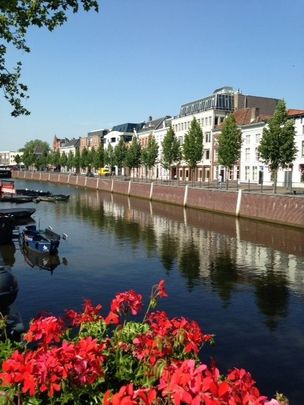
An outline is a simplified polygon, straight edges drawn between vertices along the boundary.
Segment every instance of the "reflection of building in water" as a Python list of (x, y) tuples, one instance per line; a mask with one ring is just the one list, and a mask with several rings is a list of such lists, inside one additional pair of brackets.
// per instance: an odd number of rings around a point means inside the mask
[[(271, 246), (266, 246), (239, 238), (235, 228), (234, 234), (223, 234), (219, 232), (188, 225), (182, 222), (184, 215), (180, 215), (180, 221), (159, 215), (153, 207), (153, 215), (148, 211), (132, 208), (132, 199), (129, 207), (110, 201), (103, 201), (104, 215), (111, 215), (115, 218), (122, 218), (126, 221), (138, 223), (142, 231), (147, 227), (152, 228), (154, 232), (155, 245), (161, 257), (170, 253), (172, 265), (175, 260), (179, 267), (184, 264), (190, 266), (195, 264), (198, 268), (196, 274), (200, 278), (210, 278), (211, 272), (216, 268), (215, 263), (224, 266), (229, 263), (229, 268), (234, 267), (237, 274), (236, 282), (252, 284), (256, 277), (266, 276), (269, 271), (282, 276), (290, 288), (294, 289), (304, 294), (304, 272), (299, 270), (304, 267), (304, 260), (297, 256), (276, 250)], [(191, 263), (191, 255), (198, 255)], [(166, 245), (171, 251), (165, 252)], [(233, 220), (236, 228), (236, 219)]]

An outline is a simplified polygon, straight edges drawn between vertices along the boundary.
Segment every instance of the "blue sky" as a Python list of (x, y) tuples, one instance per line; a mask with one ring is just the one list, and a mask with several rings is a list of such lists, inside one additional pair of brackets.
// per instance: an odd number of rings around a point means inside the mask
[(55, 133), (59, 138), (85, 136), (89, 130), (111, 127), (125, 122), (138, 122), (147, 120), (150, 115), (155, 118), (165, 115), (177, 115), (181, 104), (209, 95), (217, 88), (227, 85), (239, 89), (245, 94), (284, 98), (289, 108), (304, 109), (304, 27), (303, 20), (304, 4), (303, 0), (194, 0), (102, 0), (100, 12), (81, 13), (72, 16), (64, 26), (51, 33), (43, 29), (31, 29), (28, 35), (28, 43), (32, 50), (30, 54), (11, 52), (11, 58), (19, 58), (23, 63), (22, 81), (28, 85), (30, 98), (25, 104), (32, 114), (28, 117), (14, 118), (10, 116), (10, 107), (4, 98), (0, 96), (0, 150), (16, 150), (32, 139), (41, 139), (51, 144)]

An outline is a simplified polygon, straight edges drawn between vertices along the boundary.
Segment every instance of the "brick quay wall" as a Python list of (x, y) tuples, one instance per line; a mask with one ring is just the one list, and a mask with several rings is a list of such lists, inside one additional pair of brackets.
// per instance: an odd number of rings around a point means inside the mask
[(147, 183), (141, 182), (136, 182), (136, 179), (126, 180), (111, 178), (77, 176), (69, 174), (49, 172), (40, 172), (14, 171), (11, 176), (17, 179), (34, 180), (71, 185), (104, 191), (161, 202), (213, 212), (221, 213), (239, 217), (246, 218), (304, 228), (304, 196), (298, 195), (269, 194), (253, 192), (248, 192), (241, 190), (236, 191), (200, 188), (191, 187), (188, 185), (173, 185), (159, 184), (156, 182)]

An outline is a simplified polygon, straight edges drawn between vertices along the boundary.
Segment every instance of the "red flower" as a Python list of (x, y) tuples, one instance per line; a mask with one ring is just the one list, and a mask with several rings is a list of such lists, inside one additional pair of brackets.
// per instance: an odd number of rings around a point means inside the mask
[(132, 315), (137, 315), (142, 307), (142, 295), (138, 294), (133, 290), (130, 290), (130, 291), (118, 294), (116, 296), (111, 305), (111, 312), (118, 314), (122, 313), (126, 314), (130, 311)]
[(24, 339), (28, 342), (35, 342), (41, 340), (41, 344), (47, 345), (54, 342), (59, 342), (64, 331), (64, 324), (62, 320), (53, 316), (46, 317), (41, 317), (37, 319), (32, 322), (28, 331), (24, 336)]
[(103, 318), (100, 314), (100, 312), (102, 308), (102, 307), (99, 303), (95, 308), (93, 305), (91, 300), (85, 300), (83, 305), (84, 311), (83, 309), (83, 313), (79, 313), (73, 310), (69, 310), (65, 312), (68, 318), (72, 323), (73, 326), (79, 326), (84, 323), (95, 322), (103, 319)]
[(31, 396), (35, 395), (37, 383), (34, 374), (34, 368), (35, 362), (33, 358), (33, 354), (29, 352), (21, 355), (18, 351), (15, 351), (9, 360), (5, 360), (2, 366), (3, 372), (4, 373), (0, 373), (0, 378), (4, 386), (8, 385), (8, 386), (21, 384), (23, 394), (28, 392)]
[(156, 292), (157, 296), (161, 298), (166, 297), (168, 297), (168, 295), (165, 288), (165, 282), (164, 280), (160, 280), (160, 281), (157, 286), (156, 288)]

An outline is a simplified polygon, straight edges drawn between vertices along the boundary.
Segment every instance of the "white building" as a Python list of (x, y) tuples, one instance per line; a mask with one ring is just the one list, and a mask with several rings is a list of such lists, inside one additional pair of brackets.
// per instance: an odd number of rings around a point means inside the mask
[[(245, 109), (240, 110), (235, 113), (237, 123), (239, 124), (242, 132), (242, 143), (240, 163), (240, 176), (239, 181), (245, 183), (272, 185), (273, 183), (270, 170), (259, 158), (258, 147), (263, 135), (263, 130), (267, 124), (267, 116), (258, 115), (258, 109)], [(298, 152), (296, 158), (291, 167), (278, 170), (277, 185), (284, 187), (304, 187), (304, 110), (289, 110), (288, 115), (295, 121), (295, 141)]]
[(0, 165), (5, 166), (15, 166), (16, 164), (16, 163), (15, 159), (17, 155), (22, 158), (23, 154), (23, 152), (16, 151), (0, 151)]
[[(237, 165), (229, 174), (225, 173), (225, 168), (218, 165), (216, 136), (219, 134), (219, 127), (223, 122), (226, 116), (234, 111), (246, 108), (249, 109), (258, 108), (260, 113), (269, 115), (273, 113), (278, 100), (276, 99), (242, 94), (240, 91), (236, 91), (231, 87), (226, 86), (215, 90), (211, 95), (205, 98), (188, 103), (181, 106), (180, 115), (172, 120), (172, 126), (178, 139), (182, 145), (184, 141), (184, 137), (190, 127), (191, 122), (195, 116), (202, 129), (203, 133), (203, 159), (198, 164), (194, 174), (194, 180), (206, 182), (217, 180), (220, 174), (223, 181), (228, 174), (230, 180), (237, 180), (239, 177), (239, 168)], [(180, 163), (182, 164), (177, 168), (177, 177), (181, 180), (190, 180), (190, 170), (185, 161)]]

